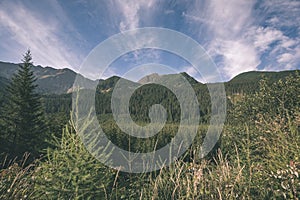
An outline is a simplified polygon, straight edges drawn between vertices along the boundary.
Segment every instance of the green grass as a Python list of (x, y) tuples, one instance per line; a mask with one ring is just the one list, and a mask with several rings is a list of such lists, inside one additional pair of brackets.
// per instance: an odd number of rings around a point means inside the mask
[[(299, 89), (300, 80), (298, 76), (272, 85), (262, 82), (258, 93), (244, 97), (236, 103), (223, 130), (221, 139), (213, 152), (204, 158), (199, 157), (198, 150), (208, 126), (204, 124), (200, 126), (194, 142), (186, 154), (168, 166), (162, 166), (161, 170), (148, 173), (132, 174), (109, 168), (94, 158), (86, 149), (79, 137), (81, 129), (76, 126), (76, 122), (72, 118), (69, 124), (64, 127), (62, 137), (54, 141), (55, 147), (47, 150), (47, 154), (27, 167), (13, 163), (0, 171), (0, 199), (154, 199), (289, 199), (298, 200), (300, 196), (300, 123)], [(155, 142), (160, 141), (162, 146), (177, 132), (178, 124), (167, 124), (157, 137), (145, 142), (128, 140), (128, 136), (122, 133), (112, 121), (106, 119), (101, 122), (104, 130), (115, 143), (126, 149), (129, 141), (132, 149), (138, 152), (152, 150)], [(108, 154), (102, 154), (103, 158), (109, 162), (110, 158)]]

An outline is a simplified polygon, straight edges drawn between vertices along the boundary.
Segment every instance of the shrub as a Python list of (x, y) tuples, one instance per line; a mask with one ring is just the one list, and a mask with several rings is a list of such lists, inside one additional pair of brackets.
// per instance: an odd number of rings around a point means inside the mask
[(47, 155), (47, 159), (39, 164), (35, 170), (35, 197), (39, 199), (96, 199), (108, 199), (110, 195), (115, 177), (116, 171), (110, 169), (102, 164), (87, 151), (80, 139), (78, 133), (76, 133), (72, 123), (71, 123), (64, 128), (61, 141), (56, 141), (56, 149), (48, 149)]

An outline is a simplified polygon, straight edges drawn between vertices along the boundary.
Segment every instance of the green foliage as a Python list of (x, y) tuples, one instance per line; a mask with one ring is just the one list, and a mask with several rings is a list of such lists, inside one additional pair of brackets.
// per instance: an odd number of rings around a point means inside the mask
[(61, 138), (62, 132), (62, 131), (65, 126), (69, 122), (70, 118), (69, 115), (71, 114), (67, 114), (62, 112), (58, 112), (56, 113), (46, 114), (46, 117), (45, 117), (49, 130), (51, 130), (51, 135), (58, 138)]
[[(265, 79), (260, 82), (260, 90), (256, 93), (251, 95), (247, 95), (235, 105), (231, 118), (230, 125), (226, 126), (222, 138), (222, 150), (230, 155), (234, 154), (234, 145), (236, 145), (240, 151), (240, 159), (245, 165), (247, 174), (245, 175), (250, 178), (251, 192), (251, 196), (263, 196), (266, 198), (290, 198), (295, 199), (300, 190), (299, 179), (287, 173), (283, 173), (281, 177), (285, 176), (283, 181), (279, 181), (276, 173), (290, 167), (290, 163), (299, 163), (300, 147), (300, 136), (299, 132), (300, 118), (300, 108), (299, 104), (300, 92), (298, 89), (300, 85), (300, 77), (297, 73), (275, 83), (271, 83)], [(293, 182), (293, 187), (289, 185)], [(229, 158), (231, 161), (235, 158)], [(290, 186), (282, 186), (287, 184)]]
[[(130, 99), (130, 105), (129, 109), (132, 119), (137, 122), (150, 122), (150, 119), (148, 113), (150, 107), (155, 104), (160, 104), (166, 109), (167, 115), (167, 123), (180, 123), (181, 114), (180, 103), (174, 94), (167, 88), (163, 86), (156, 84), (145, 84), (137, 89), (133, 94)], [(104, 81), (102, 81), (98, 84), (95, 100), (95, 104), (97, 115), (110, 114), (112, 113), (111, 106), (111, 100), (113, 88), (119, 79), (116, 77), (112, 77)], [(211, 110), (210, 105), (211, 107), (210, 97), (207, 86), (200, 83), (196, 85), (195, 80), (190, 77), (188, 79), (195, 91), (199, 104), (199, 109), (201, 117), (201, 122), (208, 122), (210, 110)], [(178, 82), (178, 75), (168, 75), (167, 81)], [(138, 84), (133, 82), (128, 82), (133, 85), (138, 86)], [(186, 91), (183, 90), (181, 93), (184, 94)], [(189, 76), (186, 73), (185, 76)]]
[(263, 79), (260, 84), (260, 88), (256, 93), (244, 96), (242, 100), (233, 105), (234, 110), (231, 119), (225, 127), (222, 137), (221, 150), (228, 155), (224, 158), (221, 153), (211, 161), (203, 160), (199, 163), (188, 163), (180, 161), (176, 162), (171, 167), (163, 169), (159, 174), (143, 192), (146, 199), (253, 199), (257, 198), (264, 199), (299, 199), (300, 195), (300, 181), (299, 170), (300, 140), (299, 127), (300, 123), (299, 100), (299, 87), (300, 81), (298, 73), (288, 78), (271, 83)]
[(256, 93), (243, 96), (241, 98), (236, 104), (231, 112), (231, 119), (230, 123), (234, 122), (243, 123), (247, 122), (253, 124), (262, 116), (271, 120), (279, 115), (287, 120), (289, 118), (293, 119), (294, 114), (299, 111), (300, 103), (299, 99), (300, 97), (300, 92), (298, 88), (300, 88), (300, 76), (298, 72), (278, 81), (273, 83), (267, 79), (262, 79), (259, 83), (259, 89)]
[(107, 199), (110, 197), (116, 172), (106, 167), (90, 154), (85, 148), (78, 134), (74, 129), (74, 125), (72, 122), (64, 128), (61, 140), (55, 141), (56, 148), (52, 149), (48, 149), (46, 160), (39, 163), (38, 167), (35, 170), (35, 197), (39, 199)]
[[(7, 168), (0, 171), (0, 199), (18, 199), (22, 198), (51, 199), (300, 199), (300, 136), (299, 132), (300, 122), (300, 77), (297, 71), (290, 76), (276, 74), (265, 74), (268, 79), (257, 79), (257, 73), (250, 72), (248, 82), (239, 77), (229, 83), (225, 83), (229, 102), (230, 114), (222, 134), (222, 140), (216, 145), (214, 152), (204, 158), (199, 158), (199, 150), (209, 125), (200, 125), (195, 139), (187, 153), (169, 166), (155, 172), (142, 174), (130, 174), (108, 168), (98, 161), (86, 149), (80, 139), (94, 139), (87, 134), (87, 138), (80, 138), (85, 126), (78, 128), (73, 120), (68, 125), (63, 126), (67, 122), (71, 99), (71, 95), (44, 95), (43, 102), (48, 113), (47, 119), (56, 138), (53, 143), (54, 147), (47, 150), (47, 155), (36, 164), (26, 167), (13, 164)], [(130, 110), (134, 120), (141, 125), (146, 125), (149, 121), (147, 109), (156, 102), (173, 107), (168, 114), (169, 121), (160, 132), (153, 137), (144, 139), (132, 137), (121, 131), (117, 124), (113, 121), (110, 108), (110, 101), (112, 89), (119, 79), (117, 76), (110, 79), (101, 81), (97, 88), (96, 103), (96, 109), (101, 127), (111, 141), (121, 148), (135, 152), (148, 152), (162, 147), (172, 139), (178, 130), (180, 111), (177, 100), (172, 93), (165, 88), (153, 84), (149, 84), (139, 88), (132, 97)], [(187, 74), (183, 74), (191, 83), (197, 95), (201, 106), (200, 110), (205, 122), (209, 121), (209, 116), (211, 103), (207, 87), (189, 78)], [(109, 162), (110, 155), (106, 153), (101, 156)], [(58, 132), (63, 127), (63, 134)]]
[(231, 163), (219, 152), (214, 162), (216, 164), (212, 164), (205, 160), (199, 163), (188, 163), (181, 161), (175, 162), (172, 166), (164, 168), (159, 172), (158, 176), (151, 180), (150, 184), (144, 188), (143, 195), (143, 199), (234, 199), (247, 198), (248, 194), (248, 183), (243, 175), (244, 167), (239, 164), (241, 163)]
[(225, 83), (226, 91), (228, 95), (237, 94), (253, 94), (257, 92), (259, 90), (260, 86), (259, 82), (264, 79), (268, 79), (271, 84), (275, 83), (276, 82), (281, 79), (283, 80), (287, 77), (292, 75), (292, 76), (299, 72), (299, 70), (290, 70), (292, 71), (271, 72), (252, 71), (248, 72), (242, 73), (238, 75), (229, 81)]
[(17, 73), (13, 76), (10, 84), (7, 88), (7, 98), (2, 112), (3, 126), (4, 128), (1, 132), (1, 138), (5, 141), (7, 149), (2, 150), (10, 153), (12, 157), (17, 156), (21, 156), (24, 152), (28, 151), (34, 156), (38, 156), (38, 151), (45, 147), (44, 141), (46, 137), (46, 127), (44, 121), (44, 116), (39, 95), (35, 91), (37, 86), (35, 83), (36, 79), (31, 69), (32, 65), (32, 58), (29, 49), (24, 56), (23, 60), (23, 64), (20, 65)]
[(43, 105), (45, 109), (45, 113), (49, 114), (58, 113), (66, 113), (68, 116), (71, 110), (72, 100), (72, 94), (62, 94), (60, 95), (54, 94), (50, 95), (43, 95), (42, 98)]

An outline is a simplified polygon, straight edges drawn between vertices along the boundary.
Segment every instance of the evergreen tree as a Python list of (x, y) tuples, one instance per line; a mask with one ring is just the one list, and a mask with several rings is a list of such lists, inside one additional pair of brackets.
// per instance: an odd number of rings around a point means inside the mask
[(29, 152), (34, 156), (38, 156), (38, 151), (45, 146), (46, 128), (44, 119), (44, 115), (39, 94), (35, 92), (37, 86), (35, 83), (36, 79), (31, 68), (33, 66), (31, 53), (29, 49), (24, 56), (17, 72), (12, 78), (10, 85), (7, 88), (7, 100), (3, 110), (4, 118), (5, 135), (4, 138), (11, 156), (21, 156), (25, 152)]

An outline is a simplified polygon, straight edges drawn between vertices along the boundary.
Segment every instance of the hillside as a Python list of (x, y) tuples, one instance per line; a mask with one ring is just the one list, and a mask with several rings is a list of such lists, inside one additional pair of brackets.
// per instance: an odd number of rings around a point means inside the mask
[[(113, 89), (121, 77), (113, 76), (105, 80), (93, 81), (84, 77), (69, 69), (56, 69), (49, 67), (33, 66), (33, 71), (37, 78), (38, 90), (43, 96), (45, 103), (45, 108), (48, 113), (54, 113), (57, 111), (69, 112), (71, 108), (71, 95), (64, 95), (72, 92), (72, 86), (77, 74), (85, 84), (83, 88), (94, 88), (97, 84), (97, 94), (96, 109), (98, 114), (111, 114), (111, 104), (110, 100)], [(139, 82), (134, 82), (127, 80), (128, 85), (137, 86), (143, 86), (136, 90), (131, 98), (131, 106), (130, 110), (135, 114), (134, 118), (147, 121), (149, 120), (147, 109), (143, 109), (143, 111), (139, 111), (139, 107), (143, 106), (146, 107), (155, 103), (161, 103), (169, 107), (169, 111), (168, 116), (171, 121), (178, 121), (180, 116), (180, 107), (177, 100), (169, 90), (162, 86), (150, 83), (157, 81), (163, 83), (167, 82), (174, 86), (178, 85), (180, 74), (169, 74), (165, 75), (151, 74), (142, 78)], [(228, 103), (233, 103), (240, 98), (240, 94), (252, 94), (258, 91), (259, 87), (259, 81), (264, 77), (270, 80), (270, 82), (275, 82), (280, 79), (299, 72), (299, 70), (291, 70), (293, 71), (271, 72), (265, 72), (255, 71), (243, 73), (224, 83), (226, 92), (229, 100)], [(209, 91), (205, 84), (199, 82), (185, 72), (181, 73), (192, 86), (198, 98), (200, 112), (202, 116), (202, 121), (208, 121), (211, 107)], [(9, 82), (9, 78), (16, 72), (18, 65), (9, 63), (0, 62), (0, 100), (4, 94), (5, 85)]]
[[(125, 199), (146, 197), (142, 199), (152, 199), (153, 192), (164, 195), (167, 199), (176, 193), (176, 199), (218, 199), (222, 195), (222, 199), (234, 199), (245, 195), (269, 198), (271, 194), (279, 199), (286, 193), (293, 195), (299, 194), (300, 185), (298, 175), (300, 171), (299, 156), (299, 99), (299, 76), (291, 77), (282, 82), (277, 82), (298, 71), (270, 72), (250, 72), (241, 74), (229, 81), (224, 83), (227, 94), (227, 107), (228, 115), (220, 137), (210, 152), (203, 158), (199, 158), (207, 130), (209, 128), (211, 104), (207, 84), (200, 83), (186, 73), (181, 73), (192, 86), (198, 99), (200, 115), (200, 123), (197, 134), (185, 153), (177, 158), (175, 162), (169, 167), (163, 168), (158, 172), (129, 175), (115, 170), (109, 169), (96, 160), (86, 149), (88, 145), (83, 145), (81, 136), (89, 129), (90, 120), (87, 116), (83, 122), (88, 126), (79, 128), (75, 126), (78, 119), (70, 117), (70, 111), (72, 103), (72, 93), (68, 93), (74, 79), (77, 74), (70, 69), (55, 69), (47, 67), (34, 66), (34, 72), (38, 78), (39, 92), (44, 92), (42, 99), (45, 109), (47, 124), (50, 132), (43, 133), (55, 138), (49, 141), (56, 147), (48, 146), (45, 160), (39, 160), (37, 165), (29, 165), (30, 168), (16, 168), (20, 165), (12, 165), (0, 162), (0, 166), (4, 166), (0, 174), (0, 197), (11, 193), (7, 192), (15, 185), (14, 190), (23, 192), (24, 185), (31, 189), (24, 192), (32, 192), (38, 199), (40, 194), (57, 194), (58, 198), (65, 194), (66, 199), (72, 198), (76, 188), (70, 185), (70, 178), (77, 177), (83, 192), (99, 191), (93, 188), (96, 181), (103, 180), (109, 192), (116, 181), (118, 185), (110, 194), (115, 194), (118, 188), (122, 189), (119, 193), (127, 191)], [(113, 118), (111, 107), (111, 96), (115, 86), (121, 78), (116, 75), (98, 82), (83, 78), (85, 83), (98, 83), (95, 98), (95, 108), (99, 124), (109, 140), (119, 148), (133, 152), (143, 153), (161, 149), (172, 141), (176, 136), (182, 117), (181, 108), (177, 98), (168, 88), (150, 82), (154, 81), (171, 83), (175, 87), (179, 85), (180, 74), (156, 75), (148, 75), (139, 83), (126, 80), (121, 84), (126, 88), (139, 86), (130, 98), (129, 112), (132, 118), (137, 124), (144, 126), (151, 122), (149, 115), (149, 110), (153, 104), (161, 104), (166, 110), (167, 122), (161, 130), (151, 138), (139, 138), (130, 136), (120, 128)], [(0, 158), (5, 162), (10, 154), (11, 146), (16, 146), (14, 142), (10, 142), (3, 134), (0, 143)], [(14, 70), (4, 66), (0, 80), (0, 106), (3, 101), (1, 95), (5, 95), (4, 86), (9, 83), (8, 74)], [(264, 91), (260, 91), (259, 84), (263, 75), (275, 84), (268, 84)], [(122, 155), (112, 147), (107, 157), (113, 161), (119, 159), (110, 155)], [(280, 189), (287, 181), (294, 184), (295, 190)], [(275, 173), (281, 173), (284, 182), (278, 182), (278, 177)], [(87, 134), (88, 141), (95, 142), (94, 138)], [(142, 163), (135, 163), (135, 167), (145, 167)], [(56, 88), (60, 90), (60, 94), (51, 92)], [(27, 147), (22, 140), (19, 147)], [(0, 126), (6, 128), (2, 125), (4, 117), (0, 119)], [(170, 180), (174, 180), (175, 186), (169, 184)], [(182, 140), (191, 136), (184, 134)], [(194, 189), (190, 190), (188, 184), (193, 185)], [(71, 188), (62, 192), (61, 188)], [(248, 95), (252, 98), (242, 98)], [(121, 199), (117, 196), (111, 199)], [(98, 199), (105, 199), (102, 195)], [(183, 127), (187, 130), (192, 127)], [(180, 149), (179, 145), (173, 148)], [(98, 151), (103, 153), (103, 148)], [(88, 182), (91, 177), (93, 182)], [(209, 83), (215, 85), (221, 83)], [(183, 87), (183, 93), (187, 88)], [(254, 95), (250, 94), (259, 91)], [(137, 130), (131, 127), (133, 131)]]
[(9, 80), (3, 77), (0, 77), (0, 91), (2, 91), (6, 88), (5, 87), (9, 82)]
[(267, 71), (251, 71), (242, 73), (236, 76), (229, 81), (230, 83), (234, 83), (251, 82), (259, 82), (259, 79), (260, 81), (262, 77), (265, 77), (269, 79), (273, 82), (275, 82), (280, 79), (284, 78), (289, 75), (292, 74), (293, 74), (297, 71), (300, 72), (300, 70), (289, 70), (287, 71), (281, 71), (277, 72)]
[[(94, 87), (97, 82), (86, 78), (79, 74), (67, 68), (61, 69), (56, 69), (49, 67), (44, 67), (37, 65), (39, 66), (33, 66), (32, 69), (36, 77), (37, 77), (38, 91), (43, 94), (61, 94), (71, 92), (74, 81), (77, 75), (78, 75), (80, 79), (84, 80), (87, 88)], [(0, 84), (1, 85), (12, 77), (12, 75), (16, 72), (18, 68), (18, 64), (8, 63), (4, 62), (0, 62), (0, 76), (2, 80)], [(0, 86), (0, 88), (2, 87), (4, 86)]]
[[(94, 81), (87, 78), (67, 68), (59, 69), (55, 69), (51, 67), (44, 67), (37, 65), (32, 68), (35, 75), (37, 77), (38, 91), (43, 94), (62, 94), (72, 92), (72, 88), (74, 81), (77, 76), (84, 81), (86, 90), (93, 87), (100, 81), (98, 80)], [(245, 72), (240, 74), (233, 78), (229, 81), (224, 83), (225, 84), (226, 92), (230, 94), (235, 93), (253, 93), (258, 89), (259, 85), (259, 81), (264, 77), (268, 79), (272, 82), (278, 81), (279, 79), (283, 78), (300, 71), (300, 70), (292, 70), (288, 71), (272, 72), (255, 71)], [(0, 91), (4, 86), (18, 69), (18, 64), (3, 62), (0, 61)], [(167, 81), (173, 83), (171, 84), (176, 84), (176, 79), (178, 75), (174, 74), (162, 75), (156, 73), (145, 76), (136, 83), (144, 84), (159, 80), (163, 82)], [(119, 79), (116, 75), (107, 79), (102, 83), (100, 87), (103, 91), (113, 87)], [(184, 72), (182, 74), (189, 82), (194, 88), (203, 88), (204, 84), (200, 83), (191, 76)]]
[(238, 75), (233, 78), (229, 81), (225, 82), (225, 86), (227, 93), (231, 94), (240, 93), (244, 93), (248, 94), (249, 93), (253, 93), (258, 90), (259, 86), (259, 81), (264, 78), (265, 78), (272, 83), (273, 83), (290, 75), (295, 75), (296, 73), (300, 73), (300, 70), (290, 70), (288, 71), (271, 72), (259, 71), (255, 71), (245, 72)]

